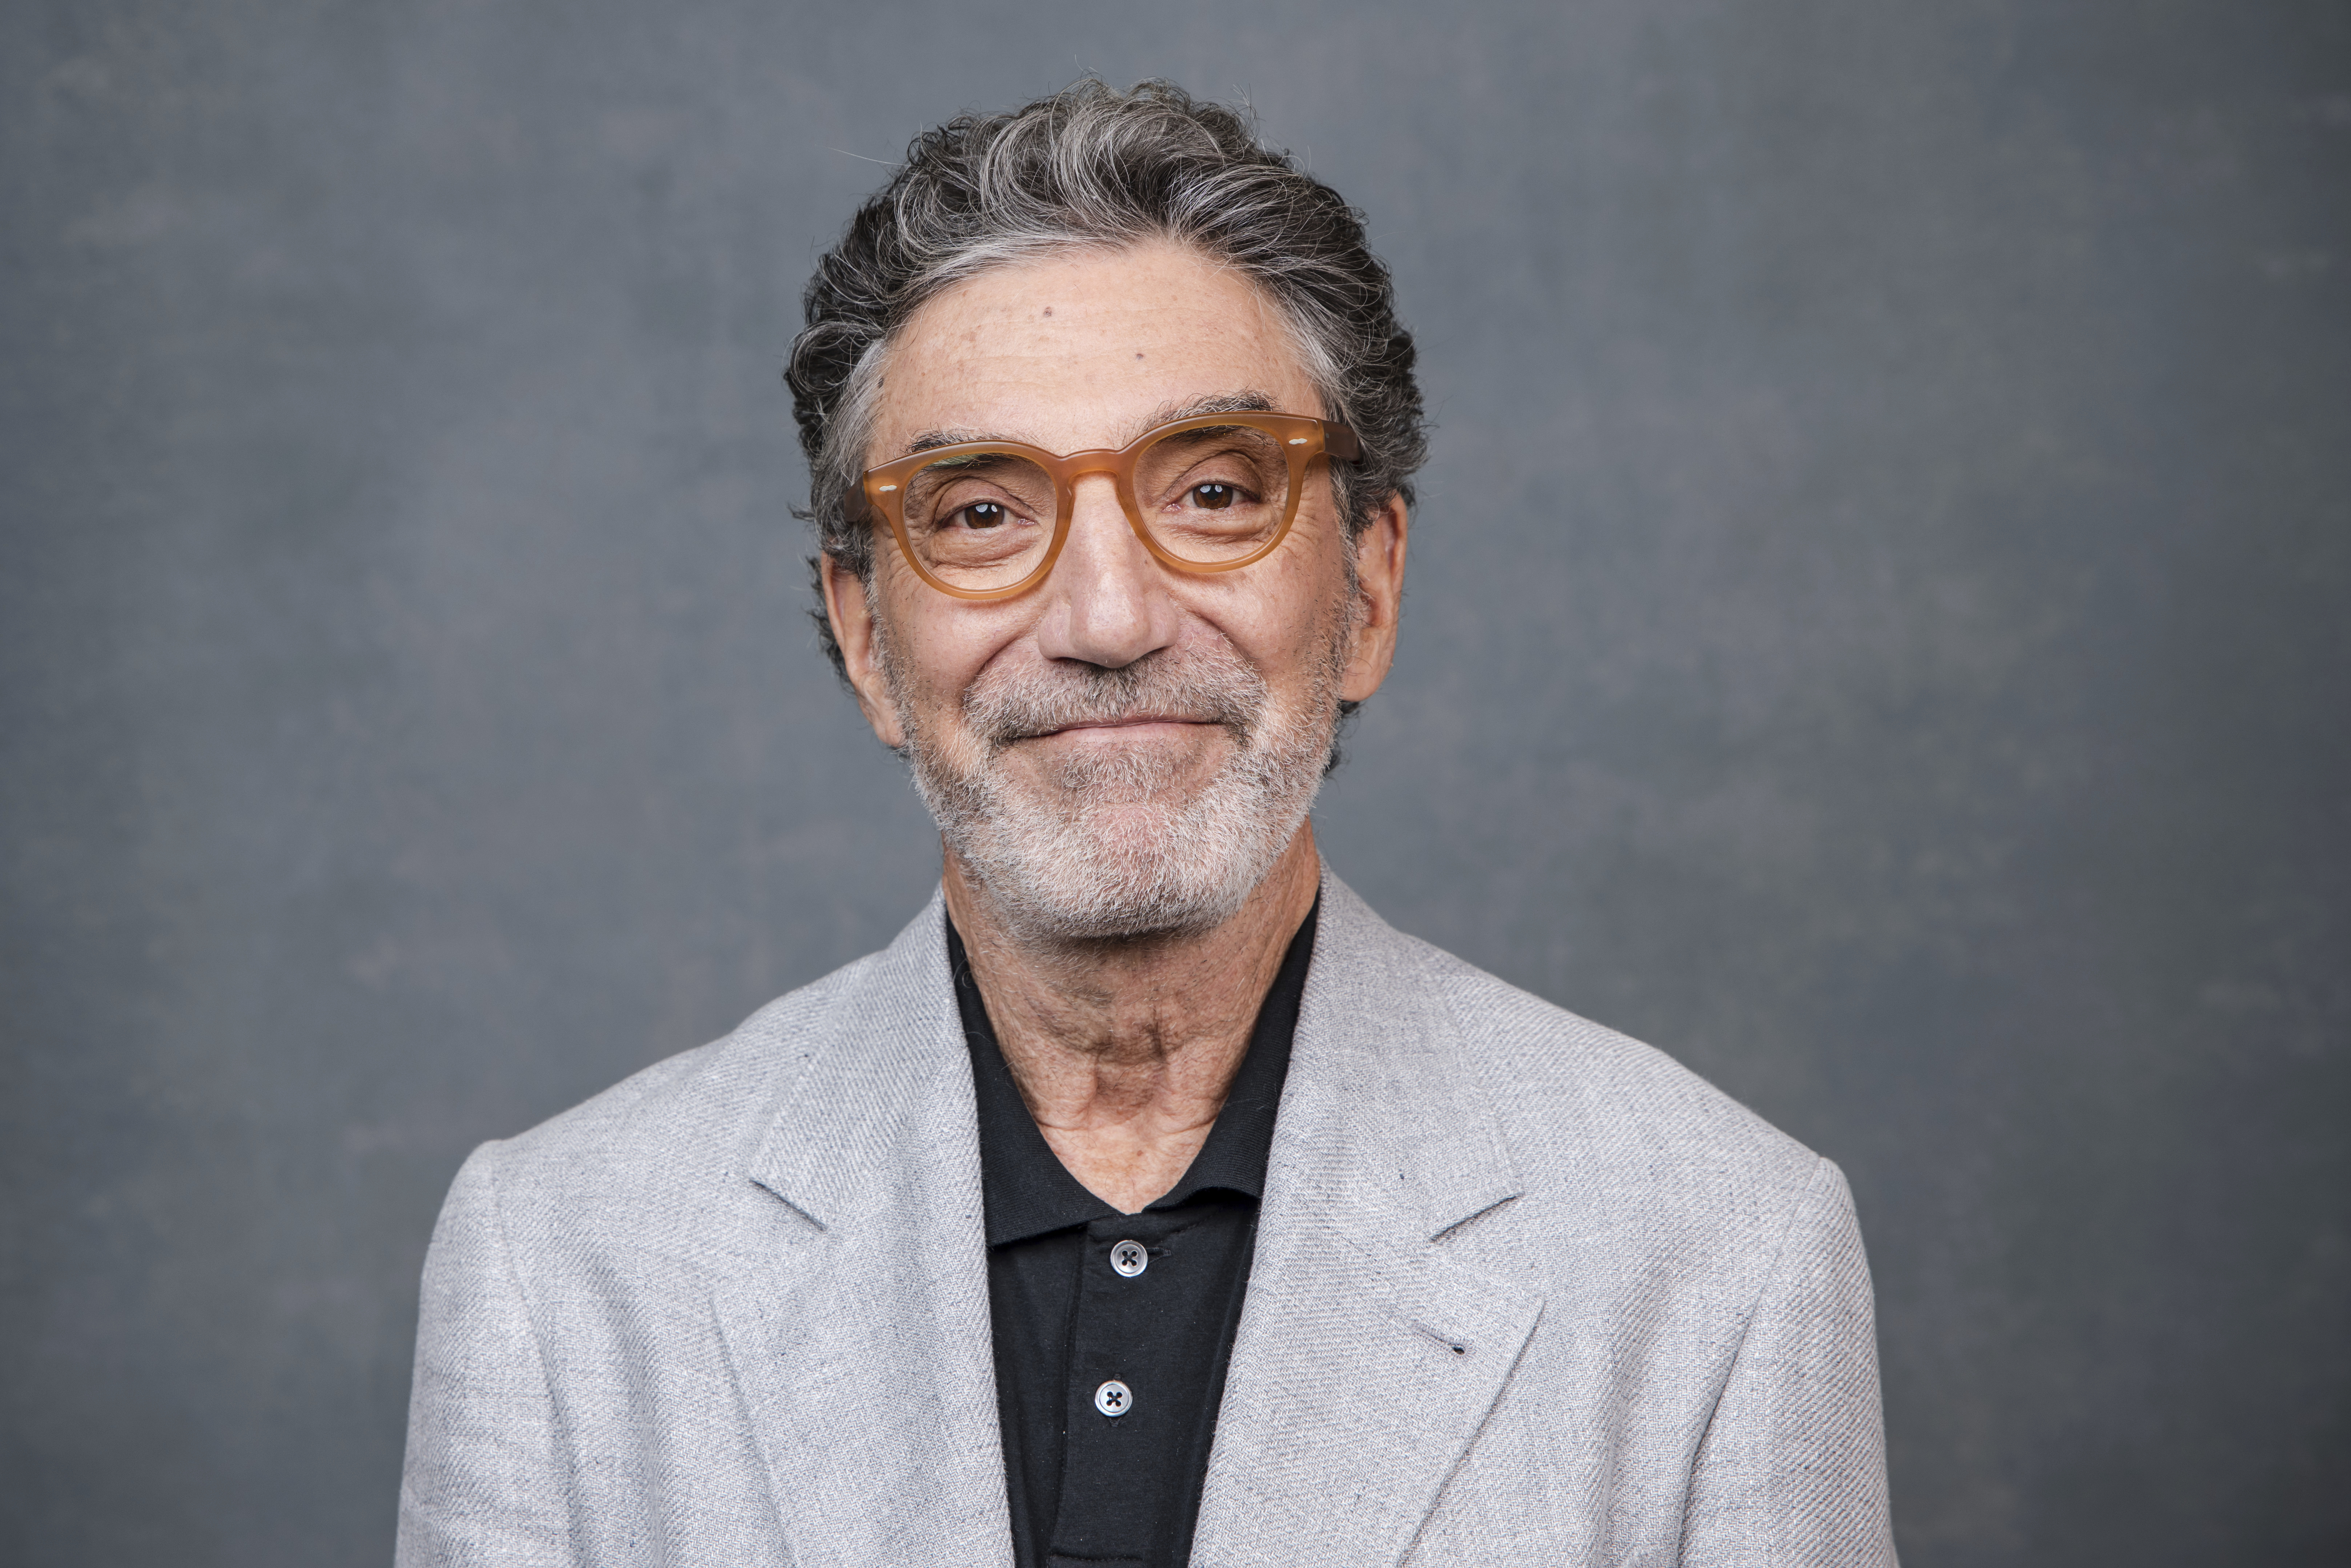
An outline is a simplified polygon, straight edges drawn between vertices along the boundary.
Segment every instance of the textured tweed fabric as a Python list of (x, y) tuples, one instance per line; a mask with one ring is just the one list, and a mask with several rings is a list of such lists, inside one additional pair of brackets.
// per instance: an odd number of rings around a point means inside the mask
[[(1395, 930), (1330, 876), (1272, 1152), (1257, 1252), (1205, 1486), (1195, 1564), (1891, 1564), (1869, 1275), (1840, 1172), (1655, 1051), (1536, 999)], [(477, 1150), (452, 1188), (426, 1265), (398, 1548), (401, 1564), (1000, 1565), (1011, 1560), (993, 1378), (975, 1110), (935, 899), (889, 948), (770, 1004), (725, 1040), (660, 1064), (528, 1134)]]

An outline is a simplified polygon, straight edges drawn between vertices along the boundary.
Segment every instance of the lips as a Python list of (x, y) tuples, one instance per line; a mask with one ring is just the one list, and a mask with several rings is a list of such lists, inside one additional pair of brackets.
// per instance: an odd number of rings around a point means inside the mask
[(1184, 716), (1150, 715), (1109, 718), (1077, 720), (1051, 729), (1042, 730), (1020, 738), (1042, 738), (1056, 735), (1092, 730), (1108, 730), (1159, 726), (1206, 727), (1221, 723), (1218, 719)]

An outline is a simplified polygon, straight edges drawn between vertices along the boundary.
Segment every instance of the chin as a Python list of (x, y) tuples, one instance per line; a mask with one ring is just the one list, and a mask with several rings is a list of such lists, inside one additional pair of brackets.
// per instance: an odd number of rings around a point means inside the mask
[(1213, 789), (1178, 806), (1110, 805), (1068, 812), (1030, 813), (1016, 810), (996, 816), (976, 832), (948, 833), (949, 844), (1007, 922), (1032, 936), (1064, 942), (1110, 940), (1196, 933), (1215, 928), (1239, 913), (1287, 847), (1311, 801), (1273, 818), (1231, 809)]

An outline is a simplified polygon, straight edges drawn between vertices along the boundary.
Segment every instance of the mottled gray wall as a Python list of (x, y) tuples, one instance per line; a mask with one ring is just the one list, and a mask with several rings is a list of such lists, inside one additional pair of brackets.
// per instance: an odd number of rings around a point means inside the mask
[(1656, 1041), (1846, 1166), (1873, 1246), (1900, 1544), (1917, 1564), (2339, 1563), (2351, 1552), (2351, 7), (2238, 0), (1588, 0), (1583, 5), (872, 5), (14, 0), (0, 12), (5, 226), (0, 236), (0, 1164), (8, 1189), (0, 1266), (0, 1560), (31, 1565), (360, 1563), (389, 1552), (419, 1261), (439, 1196), (469, 1145), (528, 1125), (883, 940), (922, 900), (934, 865), (918, 805), (821, 669), (801, 612), (799, 465), (778, 371), (809, 261), (914, 131), (960, 106), (1001, 106), (1091, 70), (1251, 98), (1269, 130), (1365, 207), (1423, 343), (1435, 419), (1402, 660), (1321, 814), (1334, 863), (1396, 922), (1554, 999)]

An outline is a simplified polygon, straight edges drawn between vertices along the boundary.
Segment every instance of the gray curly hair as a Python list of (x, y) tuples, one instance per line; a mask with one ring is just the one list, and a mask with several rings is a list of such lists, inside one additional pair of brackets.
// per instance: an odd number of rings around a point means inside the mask
[[(1123, 93), (1091, 78), (1005, 114), (960, 116), (918, 137), (887, 184), (861, 206), (839, 243), (821, 257), (802, 298), (806, 325), (792, 345), (786, 375), (812, 479), (809, 510), (822, 552), (866, 580), (872, 569), (872, 533), (843, 517), (842, 500), (862, 472), (883, 358), (894, 334), (926, 300), (987, 269), (1070, 248), (1119, 246), (1164, 238), (1190, 246), (1255, 281), (1280, 310), (1329, 417), (1353, 427), (1363, 445), (1360, 462), (1331, 466), (1340, 512), (1357, 531), (1395, 495), (1413, 502), (1412, 476), (1427, 451), (1412, 339), (1397, 319), (1388, 269), (1368, 250), (1360, 214), (1283, 152), (1261, 145), (1249, 119), (1224, 105), (1196, 102), (1167, 81), (1146, 81)], [(838, 671), (842, 657), (820, 607), (821, 642)]]

